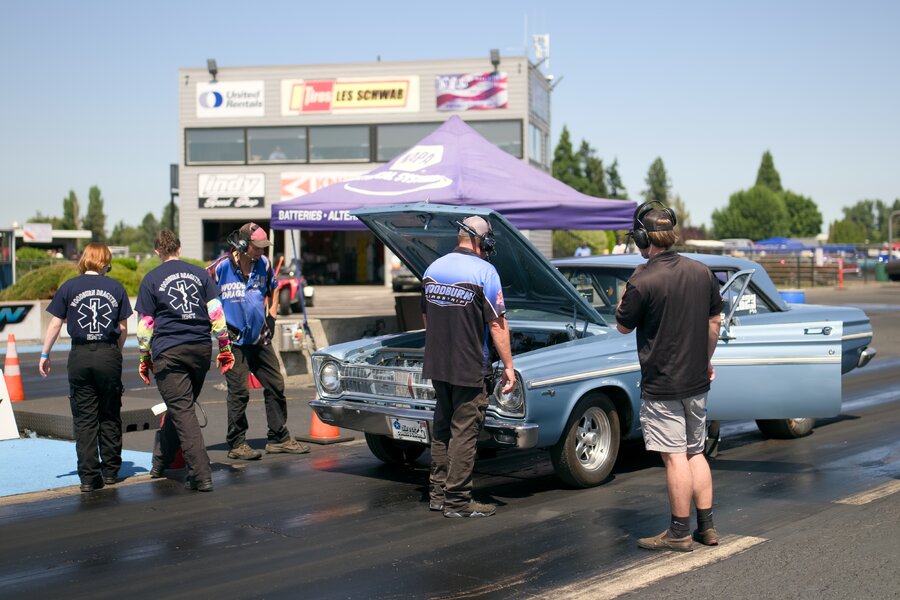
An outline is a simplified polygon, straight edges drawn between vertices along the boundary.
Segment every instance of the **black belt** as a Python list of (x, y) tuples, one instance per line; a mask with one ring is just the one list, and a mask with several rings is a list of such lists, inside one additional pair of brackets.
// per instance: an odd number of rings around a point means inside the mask
[(117, 342), (105, 341), (91, 341), (82, 339), (72, 338), (71, 342), (73, 346), (118, 346)]

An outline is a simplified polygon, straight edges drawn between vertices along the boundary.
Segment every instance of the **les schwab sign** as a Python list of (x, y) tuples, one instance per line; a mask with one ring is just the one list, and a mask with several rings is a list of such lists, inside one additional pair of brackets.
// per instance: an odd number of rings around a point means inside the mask
[(341, 112), (366, 113), (392, 112), (419, 112), (419, 78), (415, 76), (390, 78), (342, 78), (326, 80), (285, 80), (281, 81), (282, 95), (282, 115), (286, 116), (308, 114)]

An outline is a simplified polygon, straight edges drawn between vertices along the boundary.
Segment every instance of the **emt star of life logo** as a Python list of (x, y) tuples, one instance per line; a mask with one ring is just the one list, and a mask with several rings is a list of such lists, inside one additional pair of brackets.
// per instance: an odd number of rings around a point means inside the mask
[(85, 331), (90, 334), (98, 334), (108, 329), (112, 323), (112, 308), (110, 304), (97, 297), (92, 297), (79, 304), (78, 309), (78, 325)]
[(176, 280), (173, 284), (168, 287), (167, 292), (170, 299), (173, 309), (186, 313), (192, 313), (195, 308), (199, 307), (200, 303), (197, 286), (193, 282), (182, 280)]

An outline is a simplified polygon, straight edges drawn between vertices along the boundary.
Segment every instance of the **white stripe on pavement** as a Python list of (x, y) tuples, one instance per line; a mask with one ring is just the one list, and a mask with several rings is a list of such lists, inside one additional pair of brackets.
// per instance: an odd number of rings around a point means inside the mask
[(858, 493), (836, 501), (835, 503), (851, 505), (862, 505), (895, 493), (900, 491), (900, 480), (892, 480), (882, 485), (872, 489)]
[(692, 553), (670, 552), (663, 552), (628, 567), (605, 574), (596, 576), (553, 590), (548, 596), (556, 600), (571, 599), (587, 599), (594, 600), (611, 599), (650, 585), (664, 579), (725, 560), (767, 540), (763, 538), (747, 536), (724, 536), (717, 547), (706, 547), (695, 544), (695, 549)]

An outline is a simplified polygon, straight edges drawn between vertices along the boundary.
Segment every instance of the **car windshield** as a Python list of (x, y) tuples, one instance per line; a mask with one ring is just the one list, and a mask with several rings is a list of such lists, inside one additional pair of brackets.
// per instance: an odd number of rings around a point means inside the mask
[(559, 270), (563, 275), (576, 289), (604, 317), (614, 316), (618, 302), (624, 292), (626, 283), (634, 270), (630, 267), (602, 268), (574, 266), (560, 266)]

